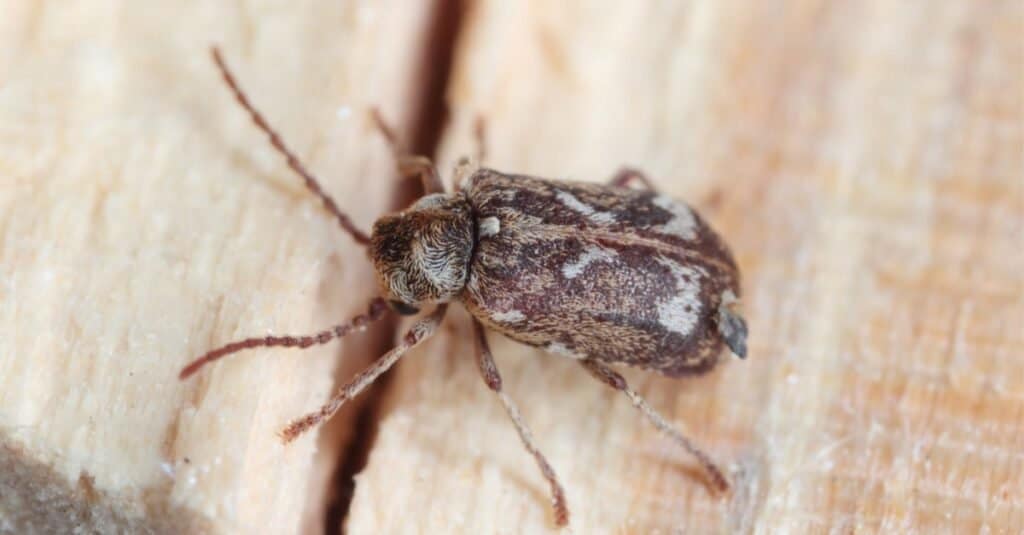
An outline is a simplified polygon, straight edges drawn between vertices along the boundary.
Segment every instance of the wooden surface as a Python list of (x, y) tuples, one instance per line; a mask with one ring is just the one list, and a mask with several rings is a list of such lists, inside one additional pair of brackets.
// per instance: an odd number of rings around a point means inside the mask
[(330, 477), (349, 438), (350, 412), (343, 413), (318, 446), (313, 434), (284, 449), (275, 434), (290, 419), (318, 406), (333, 388), (332, 370), (348, 378), (380, 348), (370, 335), (355, 336), (344, 344), (306, 352), (260, 351), (222, 363), (186, 384), (176, 380), (179, 368), (198, 353), (241, 336), (317, 330), (361, 310), (373, 289), (369, 263), (295, 179), (229, 96), (211, 62), (207, 47), (217, 41), (260, 107), (365, 229), (391, 204), (395, 187), (390, 156), (370, 126), (367, 107), (378, 104), (405, 133), (411, 125), (430, 4), (399, 2), (243, 2), (221, 7), (209, 2), (82, 2), (69, 5), (11, 0), (0, 4), (0, 311), (0, 533), (139, 532), (182, 533), (322, 533)]
[[(627, 378), (732, 470), (737, 493), (722, 502), (709, 497), (693, 461), (650, 428), (622, 398), (591, 379), (576, 364), (491, 337), (505, 384), (567, 488), (575, 533), (1019, 533), (1024, 527), (1024, 215), (1022, 3), (1018, 2), (602, 2), (550, 3), (476, 1), (464, 21), (448, 97), (457, 114), (443, 146), (442, 169), (470, 149), (469, 128), (474, 113), (485, 113), (491, 130), (489, 164), (498, 169), (601, 182), (624, 163), (645, 168), (663, 190), (694, 203), (730, 243), (745, 274), (745, 304), (751, 333), (749, 358), (702, 379), (674, 381), (633, 372)], [(553, 530), (546, 487), (493, 396), (476, 375), (466, 315), (454, 314), (447, 332), (407, 358), (391, 385), (367, 469), (359, 476), (349, 533), (532, 533)]]
[[(448, 96), (454, 112), (439, 154), (444, 176), (457, 156), (472, 152), (469, 124), (478, 112), (490, 121), (489, 166), (544, 176), (603, 181), (624, 163), (644, 168), (663, 191), (694, 204), (729, 241), (744, 272), (745, 308), (751, 331), (749, 356), (700, 379), (676, 381), (628, 370), (625, 375), (649, 400), (729, 468), (737, 491), (724, 501), (710, 497), (693, 460), (652, 429), (625, 400), (586, 375), (576, 364), (490, 336), (506, 386), (567, 488), (574, 533), (1019, 533), (1024, 522), (1024, 9), (1020, 1), (538, 2), (474, 1), (462, 21)], [(0, 3), (0, 337), (0, 532), (129, 531), (237, 533), (319, 531), (332, 468), (345, 454), (351, 413), (337, 418), (328, 431), (283, 449), (273, 435), (283, 423), (324, 400), (335, 377), (349, 377), (380, 345), (371, 335), (308, 353), (261, 351), (224, 362), (184, 385), (174, 375), (192, 355), (241, 335), (313, 331), (354, 313), (374, 290), (368, 262), (297, 183), (230, 99), (205, 54), (210, 41), (219, 41), (253, 98), (365, 229), (396, 192), (388, 156), (366, 121), (365, 107), (379, 104), (405, 133), (412, 129), (421, 71), (440, 68), (418, 56), (433, 6), (425, 2), (245, 3), (229, 8), (195, 3), (79, 3), (72, 7), (12, 0)], [(540, 533), (553, 531), (546, 486), (475, 367), (467, 315), (456, 309), (439, 337), (408, 356), (389, 383), (368, 465), (358, 477), (348, 533)]]

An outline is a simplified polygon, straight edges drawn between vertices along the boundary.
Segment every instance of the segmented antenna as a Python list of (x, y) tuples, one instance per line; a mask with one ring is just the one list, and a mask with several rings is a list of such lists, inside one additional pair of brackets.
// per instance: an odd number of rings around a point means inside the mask
[(214, 60), (225, 82), (234, 95), (237, 101), (249, 114), (254, 124), (268, 136), (271, 143), (276, 150), (285, 157), (288, 165), (292, 170), (302, 177), (308, 189), (322, 201), (325, 208), (336, 217), (341, 227), (352, 236), (355, 241), (364, 246), (370, 243), (369, 236), (357, 228), (346, 214), (342, 213), (333, 199), (325, 192), (318, 181), (303, 165), (285, 144), (279, 135), (266, 121), (260, 112), (256, 110), (238, 84), (235, 78), (223, 59), (218, 47), (212, 46), (211, 51)]
[(381, 298), (375, 298), (370, 303), (366, 313), (358, 315), (347, 322), (312, 335), (296, 336), (292, 335), (256, 337), (233, 342), (208, 352), (193, 361), (181, 370), (179, 374), (179, 379), (183, 380), (194, 374), (207, 364), (239, 351), (259, 347), (292, 347), (305, 348), (315, 345), (321, 345), (345, 336), (354, 331), (365, 330), (369, 324), (382, 318), (389, 309), (385, 300)]

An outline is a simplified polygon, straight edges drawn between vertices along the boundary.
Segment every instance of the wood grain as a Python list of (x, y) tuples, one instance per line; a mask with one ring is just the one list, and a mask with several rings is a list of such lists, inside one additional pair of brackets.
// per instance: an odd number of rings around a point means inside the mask
[(370, 125), (368, 107), (378, 105), (404, 135), (411, 129), (419, 96), (420, 59), (431, 3), (309, 1), (283, 3), (135, 2), (48, 3), (10, 0), (0, 6), (0, 207), (0, 533), (131, 532), (283, 533), (322, 532), (328, 480), (348, 438), (351, 412), (342, 413), (318, 447), (313, 433), (285, 449), (274, 434), (291, 419), (318, 406), (332, 388), (337, 357), (343, 362), (336, 374), (347, 377), (368, 360), (373, 336), (356, 336), (342, 344), (304, 352), (258, 351), (218, 364), (185, 384), (176, 380), (179, 368), (202, 351), (242, 336), (315, 331), (361, 311), (374, 289), (368, 261), (301, 186), (231, 98), (210, 61), (208, 46), (218, 42), (256, 103), (364, 229), (390, 205), (395, 188), (391, 156)]
[[(796, 0), (783, 2), (513, 2), (473, 1), (462, 29), (449, 98), (456, 113), (441, 152), (442, 170), (471, 149), (470, 136), (473, 115), (484, 113), (490, 128), (489, 165), (501, 170), (601, 182), (624, 163), (644, 168), (664, 191), (694, 203), (731, 244), (745, 275), (745, 304), (751, 332), (749, 358), (700, 379), (675, 381), (630, 371), (626, 378), (731, 469), (737, 491), (725, 501), (710, 497), (692, 461), (649, 427), (622, 398), (591, 379), (576, 364), (491, 337), (506, 386), (567, 488), (574, 533), (1018, 533), (1024, 525), (1024, 237), (1024, 52), (1021, 2), (913, 2)], [(348, 533), (532, 533), (553, 530), (546, 487), (491, 393), (476, 374), (467, 315), (453, 314), (444, 333), (405, 359), (392, 383), (368, 467), (359, 477)]]

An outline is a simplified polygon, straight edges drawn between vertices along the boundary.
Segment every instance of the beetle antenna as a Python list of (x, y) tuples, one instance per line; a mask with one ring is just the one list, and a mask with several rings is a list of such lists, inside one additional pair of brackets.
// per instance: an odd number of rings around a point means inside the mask
[(273, 336), (249, 338), (231, 343), (210, 351), (193, 361), (181, 370), (179, 374), (179, 379), (183, 380), (194, 374), (205, 365), (231, 354), (247, 349), (259, 347), (292, 347), (307, 348), (314, 345), (322, 345), (335, 339), (343, 337), (356, 330), (363, 330), (371, 323), (382, 318), (388, 309), (386, 302), (383, 298), (378, 297), (371, 301), (367, 312), (356, 316), (347, 322), (312, 335), (302, 336)]
[(218, 47), (212, 46), (211, 51), (214, 60), (226, 84), (234, 95), (237, 101), (249, 114), (254, 124), (268, 136), (270, 142), (275, 149), (284, 156), (289, 167), (303, 179), (307, 188), (315, 195), (320, 198), (325, 208), (334, 215), (342, 229), (349, 233), (355, 241), (364, 246), (370, 244), (370, 239), (367, 234), (357, 228), (346, 214), (341, 212), (334, 200), (325, 192), (319, 182), (304, 166), (301, 162), (285, 144), (279, 135), (267, 122), (259, 111), (253, 106), (223, 59)]

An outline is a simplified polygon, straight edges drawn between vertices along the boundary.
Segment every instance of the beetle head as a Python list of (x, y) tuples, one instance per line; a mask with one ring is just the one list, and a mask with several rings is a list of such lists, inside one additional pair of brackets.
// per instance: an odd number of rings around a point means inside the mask
[(396, 311), (405, 314), (415, 313), (420, 305), (451, 301), (462, 289), (466, 282), (473, 245), (473, 220), (469, 205), (461, 195), (432, 194), (421, 198), (408, 209), (396, 215), (382, 217), (374, 225), (371, 238), (370, 253), (381, 289)]

